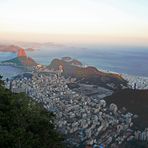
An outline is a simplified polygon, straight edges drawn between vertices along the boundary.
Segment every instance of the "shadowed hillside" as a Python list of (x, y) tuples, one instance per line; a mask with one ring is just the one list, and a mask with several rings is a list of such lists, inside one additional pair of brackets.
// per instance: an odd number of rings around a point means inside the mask
[(140, 128), (143, 128), (148, 127), (148, 90), (136, 90), (124, 89), (126, 90), (122, 90), (115, 93), (111, 96), (107, 97), (106, 99), (109, 104), (113, 102), (113, 103), (117, 104), (119, 108), (126, 107), (127, 110), (133, 113), (138, 115), (139, 117), (136, 119), (135, 120), (136, 125)]
[(29, 97), (22, 93), (18, 93), (18, 94), (13, 93), (9, 90), (5, 89), (2, 85), (3, 83), (1, 75), (0, 77), (0, 148), (63, 148), (65, 147), (63, 143), (64, 138), (63, 137), (55, 128), (55, 120), (54, 122), (55, 117), (54, 114), (46, 110), (43, 106), (43, 105), (36, 102)]

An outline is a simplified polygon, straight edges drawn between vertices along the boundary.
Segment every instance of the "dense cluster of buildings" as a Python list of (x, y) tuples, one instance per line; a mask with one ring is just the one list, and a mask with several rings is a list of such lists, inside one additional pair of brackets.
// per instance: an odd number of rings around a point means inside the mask
[[(132, 124), (132, 114), (125, 114), (119, 113), (116, 104), (111, 104), (108, 109), (105, 100), (95, 100), (91, 98), (84, 96), (80, 95), (77, 93), (69, 89), (67, 85), (70, 81), (70, 79), (66, 79), (63, 77), (59, 77), (53, 74), (48, 75), (39, 73), (33, 73), (32, 78), (21, 78), (13, 80), (11, 84), (11, 90), (14, 92), (25, 92), (35, 100), (39, 102), (42, 102), (46, 109), (55, 113), (57, 118), (56, 121), (57, 128), (64, 133), (67, 137), (67, 141), (71, 142), (76, 145), (85, 142), (91, 144), (95, 143), (98, 144), (110, 144), (113, 140), (114, 137), (118, 143), (122, 143), (129, 135), (126, 132)], [(124, 130), (124, 133), (120, 132)]]
[[(56, 114), (56, 121), (55, 121), (57, 129), (62, 132), (65, 136), (68, 142), (78, 147), (81, 144), (88, 144), (92, 145), (94, 144), (97, 146), (102, 145), (106, 146), (110, 145), (110, 146), (122, 144), (126, 140), (131, 140), (136, 136), (138, 140), (144, 133), (134, 132), (131, 128), (133, 124), (132, 120), (135, 116), (133, 114), (128, 112), (119, 110), (116, 104), (107, 105), (106, 101), (101, 98), (94, 98), (86, 96), (87, 95), (80, 94), (70, 89), (67, 84), (72, 83), (73, 79), (69, 78), (64, 78), (61, 74), (62, 70), (55, 72), (51, 72), (45, 70), (44, 72), (38, 71), (34, 71), (31, 77), (21, 77), (13, 79), (12, 81), (7, 83), (7, 87), (9, 87), (14, 92), (24, 92), (30, 96), (35, 100), (42, 103), (47, 110), (52, 111)], [(146, 129), (146, 136), (148, 136), (148, 133)]]
[(123, 74), (122, 77), (126, 80), (127, 80), (130, 87), (134, 89), (141, 89), (139, 90), (144, 89), (148, 89), (148, 77), (135, 76), (131, 75)]
[(141, 132), (142, 131), (137, 130), (139, 131), (135, 131), (135, 139), (143, 141), (148, 141), (148, 128), (145, 129), (145, 130)]

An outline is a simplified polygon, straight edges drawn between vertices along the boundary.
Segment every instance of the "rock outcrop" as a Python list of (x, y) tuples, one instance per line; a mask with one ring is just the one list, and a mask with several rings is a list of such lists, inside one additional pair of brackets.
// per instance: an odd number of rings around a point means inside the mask
[(18, 51), (18, 52), (17, 56), (20, 57), (27, 57), (25, 50), (22, 48), (21, 47)]
[(28, 57), (27, 56), (27, 55), (24, 49), (23, 48), (19, 48), (17, 55), (17, 57), (6, 61), (4, 61), (1, 63), (8, 64), (21, 67), (26, 68), (31, 68), (37, 65), (37, 64), (32, 58)]

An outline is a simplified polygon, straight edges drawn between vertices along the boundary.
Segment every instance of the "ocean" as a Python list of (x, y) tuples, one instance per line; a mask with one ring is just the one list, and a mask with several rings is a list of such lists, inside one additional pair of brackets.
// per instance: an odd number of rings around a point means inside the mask
[(9, 78), (10, 79), (15, 76), (19, 74), (24, 73), (24, 70), (21, 69), (16, 67), (10, 66), (1, 66), (0, 64), (0, 75), (4, 76), (3, 77), (3, 79)]
[(111, 71), (133, 75), (144, 76), (148, 76), (148, 48), (138, 48), (134, 47), (122, 48), (117, 48), (101, 47), (103, 48), (97, 47), (89, 47), (85, 48), (79, 47), (64, 47), (60, 48), (56, 47), (50, 47), (52, 48), (36, 50), (38, 51), (27, 53), (32, 57), (38, 62), (47, 65), (53, 60), (51, 59), (67, 56), (78, 59), (80, 61), (85, 65), (95, 66), (99, 69), (103, 69), (109, 71)]
[[(34, 59), (39, 63), (46, 65), (49, 65), (51, 61), (55, 58), (60, 58), (65, 56), (69, 56), (73, 58), (77, 59), (83, 63), (85, 65), (94, 66), (98, 68), (99, 69), (103, 69), (109, 71), (111, 71), (133, 75), (144, 76), (148, 77), (148, 48), (132, 47), (107, 47), (91, 46), (87, 46), (86, 48), (82, 46), (64, 46), (60, 47), (52, 46), (50, 47), (46, 47), (38, 49), (32, 52), (27, 52), (28, 55)], [(16, 56), (14, 53), (0, 53), (0, 61), (13, 58)], [(16, 69), (12, 69), (9, 67), (5, 68), (0, 66), (0, 73), (4, 73), (4, 72), (7, 68), (7, 72), (10, 71), (17, 71), (18, 74), (20, 71)]]
[(11, 59), (16, 57), (16, 53), (6, 52), (0, 52), (0, 63), (2, 61)]
[[(6, 66), (0, 65), (0, 75), (4, 76), (3, 77), (3, 79), (9, 78), (13, 78), (12, 77), (24, 72), (25, 71), (21, 69), (16, 67), (10, 66)], [(0, 52), (0, 63), (2, 61), (11, 59), (16, 57), (16, 54), (15, 53), (11, 53), (7, 52), (8, 53)]]

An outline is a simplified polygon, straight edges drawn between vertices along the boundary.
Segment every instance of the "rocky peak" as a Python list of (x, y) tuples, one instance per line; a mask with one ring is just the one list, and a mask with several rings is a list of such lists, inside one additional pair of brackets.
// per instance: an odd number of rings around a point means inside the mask
[(22, 48), (21, 47), (18, 51), (18, 52), (17, 56), (20, 57), (27, 57), (25, 50)]

